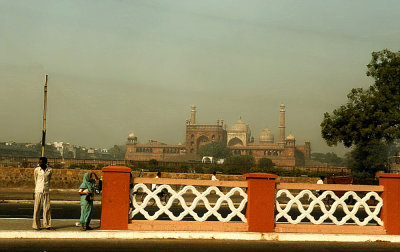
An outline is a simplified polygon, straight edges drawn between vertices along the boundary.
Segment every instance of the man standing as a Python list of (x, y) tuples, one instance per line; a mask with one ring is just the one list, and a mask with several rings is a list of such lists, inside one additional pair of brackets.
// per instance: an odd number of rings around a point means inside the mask
[[(320, 178), (317, 182), (317, 184), (324, 184), (325, 176), (320, 176)], [(320, 190), (316, 190), (317, 194), (320, 195), (325, 191)]]
[[(157, 196), (161, 199), (164, 195), (168, 193), (168, 190), (165, 188), (161, 190), (162, 191), (158, 193)], [(152, 191), (155, 191), (158, 187), (158, 185), (156, 184), (152, 184)], [(157, 172), (157, 176), (154, 178), (161, 178), (161, 172)]]
[(52, 174), (52, 169), (49, 167), (47, 167), (47, 158), (42, 156), (39, 160), (39, 167), (35, 168), (34, 172), (35, 186), (35, 198), (33, 219), (33, 223), (32, 228), (39, 231), (41, 227), (40, 222), (40, 208), (43, 207), (43, 228), (46, 228), (48, 230), (56, 230), (51, 227), (51, 221), (50, 200), (49, 189), (50, 181)]
[(216, 171), (214, 171), (211, 178), (212, 181), (219, 181), (216, 176)]

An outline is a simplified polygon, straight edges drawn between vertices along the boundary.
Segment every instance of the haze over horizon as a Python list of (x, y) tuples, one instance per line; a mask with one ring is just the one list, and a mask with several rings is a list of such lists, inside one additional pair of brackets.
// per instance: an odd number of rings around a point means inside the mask
[(324, 112), (330, 112), (347, 101), (346, 96), (352, 88), (369, 86), (373, 81), (365, 75), (372, 52), (386, 49), (399, 52), (400, 30), (400, 3), (396, 1), (342, 1), (326, 2), (314, 0), (304, 1), (158, 1), (154, 0), (142, 1), (54, 1), (0, 0), (0, 90), (1, 108), (0, 141), (39, 142), (41, 137), (44, 77), (49, 74), (47, 128), (47, 142), (61, 141), (83, 146), (108, 148), (115, 144), (124, 144), (129, 133), (133, 132), (143, 144), (150, 139), (173, 144), (184, 142), (185, 119), (189, 117), (191, 104), (197, 105), (197, 122), (202, 123), (213, 123), (222, 118), (229, 128), (241, 117), (249, 125), (256, 140), (264, 127), (270, 128), (277, 140), (279, 133), (279, 105), (286, 104), (286, 134), (294, 134), (297, 144), (303, 144), (306, 139), (311, 141), (312, 152), (335, 152), (342, 156), (346, 150), (343, 146), (328, 147), (321, 136), (320, 127)]

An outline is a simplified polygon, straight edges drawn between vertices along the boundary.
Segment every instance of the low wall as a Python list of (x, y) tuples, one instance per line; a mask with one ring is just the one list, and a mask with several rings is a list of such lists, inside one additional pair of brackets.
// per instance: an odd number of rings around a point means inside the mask
[[(19, 187), (34, 188), (34, 180), (33, 176), (34, 168), (0, 168), (0, 187), (12, 188)], [(53, 169), (53, 173), (50, 186), (53, 189), (71, 189), (78, 188), (82, 182), (83, 175), (91, 170), (71, 169)], [(185, 179), (192, 179), (207, 180), (211, 179), (211, 174), (176, 173), (162, 173), (162, 177), (166, 178)], [(292, 183), (316, 183), (319, 178), (301, 177), (279, 177), (277, 181), (279, 182)], [(246, 179), (241, 175), (229, 175), (217, 174), (217, 179), (224, 181), (243, 181)], [(141, 174), (143, 177), (152, 178), (156, 176), (156, 172), (145, 172)], [(95, 170), (95, 172), (100, 178), (101, 174), (101, 170)], [(133, 175), (136, 177), (139, 175), (139, 172), (134, 171)]]
[[(0, 187), (7, 187), (11, 188), (16, 187), (21, 187), (34, 188), (34, 179), (33, 175), (34, 171), (34, 168), (0, 168)], [(83, 170), (75, 169), (77, 170), (67, 169), (53, 169), (53, 174), (51, 179), (50, 188), (54, 189), (57, 188), (63, 188), (67, 189), (78, 188), (82, 182), (83, 175), (90, 170)], [(101, 170), (95, 172), (100, 176), (101, 174)]]

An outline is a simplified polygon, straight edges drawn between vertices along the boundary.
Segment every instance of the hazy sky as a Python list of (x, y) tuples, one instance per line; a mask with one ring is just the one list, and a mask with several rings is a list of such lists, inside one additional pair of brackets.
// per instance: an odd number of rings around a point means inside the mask
[(198, 108), (198, 123), (215, 123), (217, 119), (224, 119), (229, 129), (241, 116), (249, 125), (256, 140), (263, 127), (270, 128), (278, 140), (279, 106), (283, 102), (286, 106), (286, 132), (294, 135), (298, 144), (310, 139), (313, 152), (337, 151), (343, 154), (343, 148), (329, 148), (321, 138), (320, 125), (324, 112), (329, 112), (346, 101), (346, 94), (354, 87), (366, 87), (373, 82), (364, 74), (372, 52), (387, 48), (394, 51), (400, 51), (400, 1), (322, 1), (318, 0), (302, 1), (185, 0), (177, 1), (132, 0), (108, 1), (93, 0), (61, 1), (44, 1), (0, 0), (0, 129), (0, 141), (40, 142), (41, 136), (44, 76), (49, 74), (47, 141), (62, 141), (89, 147), (109, 147), (115, 144), (123, 144), (130, 132), (134, 132), (141, 143), (152, 139), (173, 144), (184, 142), (185, 119), (189, 117), (190, 105), (195, 104)]

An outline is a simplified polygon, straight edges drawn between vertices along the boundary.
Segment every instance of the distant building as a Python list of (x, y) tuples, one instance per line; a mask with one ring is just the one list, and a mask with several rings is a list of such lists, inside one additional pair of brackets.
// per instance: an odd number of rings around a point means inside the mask
[(137, 142), (137, 137), (132, 133), (128, 136), (127, 149), (125, 159), (135, 161), (148, 161), (154, 159), (161, 161), (186, 161), (186, 147), (183, 145), (169, 145), (157, 141), (151, 140), (147, 143), (141, 144)]
[(61, 157), (65, 157), (65, 154), (71, 152), (74, 159), (76, 156), (76, 149), (73, 145), (69, 143), (59, 142), (54, 142), (48, 145), (53, 145), (57, 150), (60, 153)]
[(203, 145), (210, 143), (214, 141), (226, 141), (227, 137), (227, 133), (224, 128), (224, 124), (223, 120), (217, 120), (217, 124), (196, 124), (196, 107), (193, 105), (191, 108), (191, 112), (190, 119), (186, 119), (186, 139), (185, 143), (186, 149), (188, 154), (196, 154), (199, 148)]
[(152, 140), (145, 144), (138, 143), (138, 138), (132, 133), (128, 136), (127, 149), (125, 159), (133, 161), (147, 161), (151, 159), (155, 159), (159, 161), (186, 161), (195, 160), (199, 161), (202, 159), (197, 154), (198, 149), (203, 145), (216, 141), (223, 141), (227, 143), (227, 147), (231, 150), (233, 155), (250, 155), (254, 157), (257, 162), (262, 158), (269, 158), (278, 166), (291, 167), (304, 165), (311, 157), (311, 144), (308, 140), (302, 145), (296, 145), (296, 140), (294, 136), (290, 134), (286, 137), (285, 133), (285, 107), (282, 103), (280, 107), (280, 114), (279, 137), (276, 143), (275, 138), (270, 129), (266, 128), (259, 134), (259, 140), (255, 141), (251, 134), (250, 126), (240, 118), (228, 131), (223, 120), (217, 120), (217, 124), (198, 124), (196, 121), (196, 106), (191, 106), (190, 119), (186, 119), (186, 124), (185, 145), (171, 145)]

